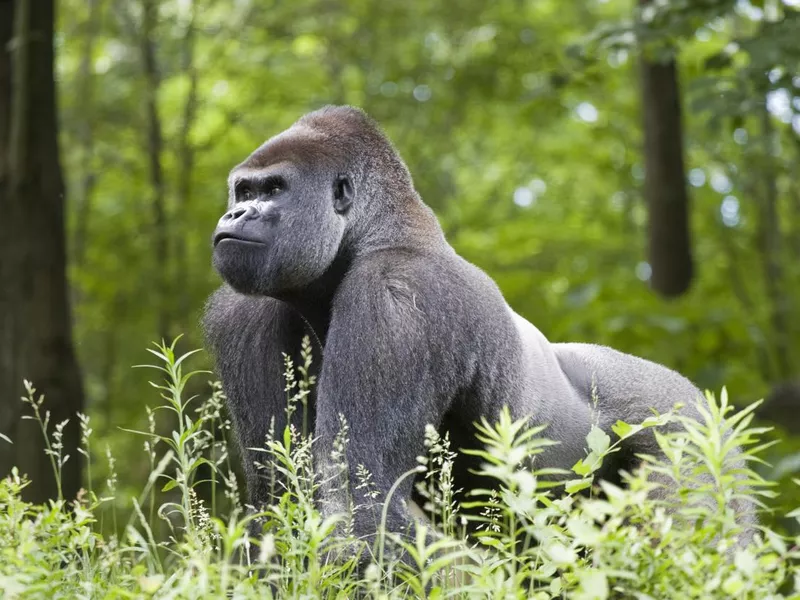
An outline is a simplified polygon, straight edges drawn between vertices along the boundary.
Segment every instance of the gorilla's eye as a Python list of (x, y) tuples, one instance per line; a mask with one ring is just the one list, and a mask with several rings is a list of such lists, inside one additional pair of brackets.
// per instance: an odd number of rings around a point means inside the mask
[(236, 200), (240, 202), (243, 201), (247, 201), (255, 199), (256, 196), (255, 191), (251, 185), (247, 182), (240, 182), (236, 187), (235, 192)]
[(240, 180), (235, 187), (235, 198), (237, 202), (253, 201), (267, 197), (273, 197), (284, 191), (287, 187), (284, 178), (280, 176), (269, 176), (265, 178), (251, 179)]
[(269, 177), (265, 182), (264, 186), (265, 194), (268, 196), (274, 196), (282, 192), (285, 188), (285, 183), (283, 179), (279, 177)]

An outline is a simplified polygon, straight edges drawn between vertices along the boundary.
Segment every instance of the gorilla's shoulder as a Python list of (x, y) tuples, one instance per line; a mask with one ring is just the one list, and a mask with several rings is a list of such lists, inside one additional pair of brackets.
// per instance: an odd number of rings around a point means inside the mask
[(495, 283), (478, 268), (451, 252), (432, 252), (410, 248), (388, 250), (375, 252), (353, 265), (337, 291), (336, 298), (347, 306), (363, 310), (365, 306), (385, 311), (389, 314), (398, 313), (440, 323), (445, 323), (481, 312), (490, 306), (501, 313), (504, 309), (504, 300)]

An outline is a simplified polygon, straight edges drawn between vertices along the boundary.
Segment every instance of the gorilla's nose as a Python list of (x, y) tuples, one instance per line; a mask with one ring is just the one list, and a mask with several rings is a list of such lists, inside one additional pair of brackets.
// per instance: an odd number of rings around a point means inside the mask
[(259, 212), (252, 204), (247, 206), (238, 206), (225, 213), (220, 219), (218, 225), (228, 227), (234, 226), (256, 218), (259, 216)]
[(212, 238), (212, 244), (215, 249), (223, 240), (230, 240), (234, 242), (267, 245), (274, 239), (275, 233), (274, 229), (280, 219), (280, 213), (276, 210), (266, 210), (257, 204), (242, 204), (234, 207), (224, 214), (220, 219)]

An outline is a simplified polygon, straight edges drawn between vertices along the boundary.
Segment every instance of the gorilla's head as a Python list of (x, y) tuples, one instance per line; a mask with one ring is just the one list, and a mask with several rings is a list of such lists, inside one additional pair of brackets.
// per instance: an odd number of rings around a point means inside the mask
[(349, 107), (326, 107), (303, 117), (289, 129), (267, 141), (231, 172), (228, 182), (229, 188), (228, 210), (220, 219), (213, 236), (213, 264), (224, 280), (240, 293), (274, 296), (303, 289), (320, 278), (343, 251), (355, 252), (370, 230), (381, 231), (373, 225), (376, 219), (418, 202), (408, 171), (384, 135), (362, 111)]

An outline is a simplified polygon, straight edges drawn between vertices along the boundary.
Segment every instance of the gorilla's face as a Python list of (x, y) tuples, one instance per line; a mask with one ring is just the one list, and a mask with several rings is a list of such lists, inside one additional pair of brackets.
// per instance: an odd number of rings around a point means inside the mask
[(221, 217), (213, 236), (213, 265), (225, 281), (240, 293), (270, 296), (277, 296), (302, 289), (321, 277), (335, 259), (343, 237), (353, 191), (351, 177), (338, 171), (333, 161), (323, 153), (310, 151), (303, 136), (290, 130), (267, 142), (231, 172), (229, 179), (229, 199), (227, 212)]

